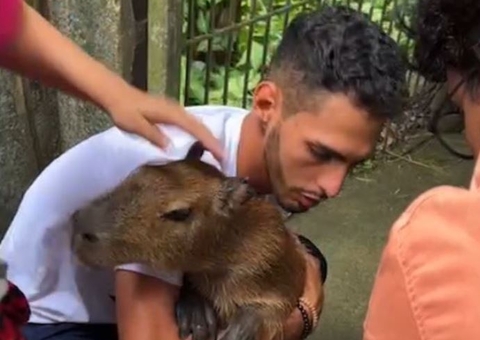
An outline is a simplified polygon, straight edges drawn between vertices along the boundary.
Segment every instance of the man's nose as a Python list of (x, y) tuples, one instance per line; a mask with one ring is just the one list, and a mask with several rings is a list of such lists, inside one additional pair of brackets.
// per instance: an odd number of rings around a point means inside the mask
[(348, 172), (348, 168), (345, 164), (345, 166), (338, 166), (328, 171), (321, 174), (318, 180), (319, 185), (323, 190), (325, 194), (328, 198), (333, 198), (337, 196), (341, 190), (345, 179)]

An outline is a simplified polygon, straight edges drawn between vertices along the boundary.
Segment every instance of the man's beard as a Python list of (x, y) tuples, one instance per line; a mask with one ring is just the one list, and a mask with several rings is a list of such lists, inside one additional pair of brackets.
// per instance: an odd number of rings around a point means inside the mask
[(296, 213), (304, 211), (298, 203), (294, 202), (288, 202), (287, 197), (288, 191), (283, 170), (281, 166), (280, 157), (280, 123), (270, 129), (272, 130), (267, 135), (264, 153), (264, 157), (272, 191), (275, 199), (279, 206), (287, 212)]

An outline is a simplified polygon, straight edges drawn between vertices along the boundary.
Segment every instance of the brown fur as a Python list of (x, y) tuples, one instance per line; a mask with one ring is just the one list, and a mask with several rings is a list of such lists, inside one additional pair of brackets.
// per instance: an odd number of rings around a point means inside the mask
[[(192, 285), (211, 302), (223, 323), (228, 325), (240, 308), (252, 310), (262, 323), (260, 332), (270, 339), (282, 335), (283, 323), (293, 310), (298, 298), (303, 294), (305, 271), (305, 260), (301, 246), (284, 226), (281, 214), (271, 203), (253, 195), (249, 186), (237, 178), (227, 178), (215, 168), (195, 159), (188, 159), (161, 166), (145, 166), (127, 179), (112, 192), (74, 214), (74, 235), (73, 247), (81, 262), (91, 266), (109, 267), (125, 263), (142, 262), (164, 270), (179, 270), (185, 273)], [(190, 215), (182, 221), (172, 221), (172, 211), (177, 210), (177, 217), (181, 217), (183, 213), (177, 209), (191, 209)]]

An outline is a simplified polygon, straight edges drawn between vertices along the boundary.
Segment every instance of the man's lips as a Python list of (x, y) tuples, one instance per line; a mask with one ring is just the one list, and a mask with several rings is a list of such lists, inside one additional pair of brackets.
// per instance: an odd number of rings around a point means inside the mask
[(305, 208), (310, 208), (318, 204), (320, 200), (320, 197), (316, 195), (309, 193), (302, 193), (300, 200), (300, 204)]
[(304, 192), (301, 194), (311, 200), (318, 201), (320, 201), (320, 196), (316, 194), (307, 192)]

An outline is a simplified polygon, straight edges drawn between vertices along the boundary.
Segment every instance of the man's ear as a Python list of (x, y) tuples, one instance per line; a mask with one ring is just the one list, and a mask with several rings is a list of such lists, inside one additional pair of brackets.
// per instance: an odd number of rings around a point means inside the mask
[(205, 149), (201, 143), (197, 141), (191, 146), (186, 156), (186, 159), (193, 160), (200, 160), (204, 153)]
[(253, 105), (254, 111), (265, 125), (272, 119), (276, 119), (279, 114), (281, 110), (282, 104), (282, 98), (280, 90), (276, 85), (276, 84), (270, 81), (263, 81), (257, 85), (254, 92)]

